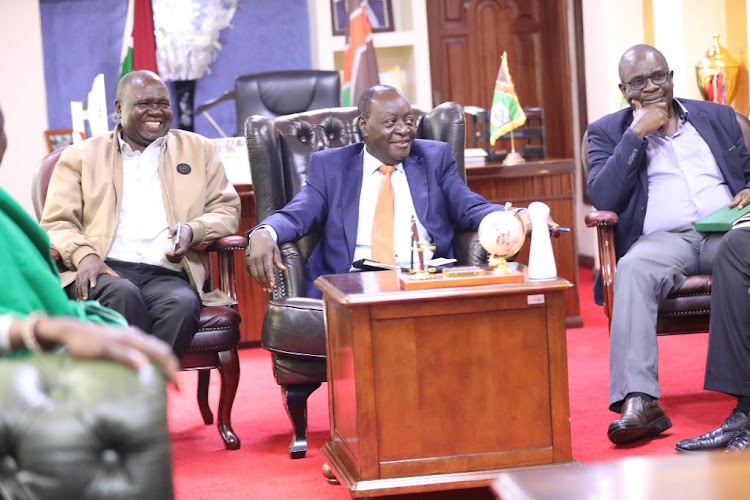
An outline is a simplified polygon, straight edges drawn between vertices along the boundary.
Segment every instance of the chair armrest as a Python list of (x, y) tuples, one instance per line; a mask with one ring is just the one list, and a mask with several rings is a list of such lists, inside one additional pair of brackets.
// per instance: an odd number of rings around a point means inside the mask
[(477, 232), (456, 232), (453, 241), (453, 245), (454, 255), (459, 265), (481, 265), (488, 263), (488, 253), (481, 245), (479, 241)]
[(597, 231), (598, 246), (600, 262), (600, 269), (603, 287), (604, 310), (607, 317), (611, 318), (612, 314), (613, 300), (613, 286), (616, 270), (616, 260), (614, 240), (614, 227), (618, 221), (618, 216), (614, 212), (606, 211), (593, 211), (585, 216), (585, 222), (588, 227), (596, 227)]
[(218, 239), (206, 248), (207, 251), (227, 252), (236, 251), (244, 251), (247, 246), (247, 237), (239, 235), (230, 235)]
[(280, 250), (282, 261), (286, 267), (285, 271), (276, 270), (276, 282), (273, 290), (269, 297), (272, 299), (278, 299), (290, 297), (304, 297), (307, 291), (306, 274), (306, 260), (298, 245), (294, 242), (281, 244)]
[(219, 289), (237, 302), (234, 251), (244, 251), (247, 245), (247, 237), (238, 235), (229, 235), (218, 239), (205, 249), (209, 252), (217, 252), (218, 272), (218, 281)]

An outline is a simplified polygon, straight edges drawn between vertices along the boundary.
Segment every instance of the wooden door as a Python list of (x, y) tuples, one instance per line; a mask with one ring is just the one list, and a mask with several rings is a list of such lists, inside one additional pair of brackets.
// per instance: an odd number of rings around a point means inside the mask
[(434, 104), (449, 101), (490, 109), (495, 82), (503, 51), (507, 52), (510, 71), (521, 105), (543, 107), (545, 112), (547, 156), (557, 158), (572, 158), (574, 154), (571, 100), (571, 75), (568, 45), (567, 0), (432, 0), (427, 3), (433, 95)]

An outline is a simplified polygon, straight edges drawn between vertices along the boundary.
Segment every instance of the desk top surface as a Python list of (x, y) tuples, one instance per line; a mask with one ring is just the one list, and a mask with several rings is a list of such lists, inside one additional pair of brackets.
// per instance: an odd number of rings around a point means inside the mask
[(505, 500), (523, 499), (576, 500), (587, 498), (643, 500), (674, 498), (685, 499), (734, 499), (747, 497), (747, 479), (750, 473), (750, 453), (722, 453), (718, 452), (664, 457), (634, 457), (611, 462), (587, 465), (578, 467), (573, 466), (554, 468), (544, 467), (502, 472), (491, 487), (499, 497)]
[(399, 271), (380, 271), (354, 272), (343, 274), (322, 276), (315, 280), (315, 284), (323, 293), (326, 298), (347, 305), (363, 305), (381, 303), (460, 297), (464, 298), (510, 294), (542, 294), (548, 292), (566, 290), (574, 285), (562, 278), (540, 281), (529, 280), (526, 266), (519, 265), (518, 269), (524, 271), (524, 282), (413, 290), (402, 290), (399, 281)]

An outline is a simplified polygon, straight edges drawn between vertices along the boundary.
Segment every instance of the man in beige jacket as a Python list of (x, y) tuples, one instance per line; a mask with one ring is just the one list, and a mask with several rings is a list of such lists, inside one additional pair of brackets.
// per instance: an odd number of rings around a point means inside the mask
[(123, 314), (129, 322), (169, 343), (178, 356), (184, 353), (198, 327), (201, 302), (210, 305), (231, 303), (218, 290), (208, 293), (202, 292), (206, 274), (202, 250), (218, 238), (235, 233), (238, 229), (240, 198), (227, 179), (220, 158), (209, 141), (199, 135), (179, 130), (171, 130), (172, 112), (168, 89), (158, 75), (148, 71), (137, 71), (125, 75), (118, 84), (115, 109), (120, 121), (113, 132), (88, 139), (64, 150), (51, 178), (41, 223), (68, 271), (61, 273), (62, 284), (71, 297), (80, 300), (95, 300)]

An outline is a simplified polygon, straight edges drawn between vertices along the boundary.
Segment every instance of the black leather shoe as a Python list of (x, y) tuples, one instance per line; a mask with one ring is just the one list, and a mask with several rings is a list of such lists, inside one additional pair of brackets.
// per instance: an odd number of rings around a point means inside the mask
[(668, 429), (673, 425), (656, 400), (648, 402), (639, 396), (632, 396), (627, 398), (623, 404), (621, 412), (622, 416), (610, 424), (608, 430), (608, 436), (611, 442), (617, 445), (631, 443), (646, 438), (651, 438)]
[(744, 431), (746, 425), (750, 422), (747, 414), (737, 410), (733, 410), (729, 417), (722, 423), (720, 427), (709, 432), (692, 439), (686, 439), (678, 441), (675, 446), (676, 450), (680, 452), (693, 452), (724, 448), (735, 438)]
[(737, 436), (730, 441), (726, 448), (726, 452), (735, 451), (740, 451), (750, 449), (750, 432), (745, 430), (741, 432)]

